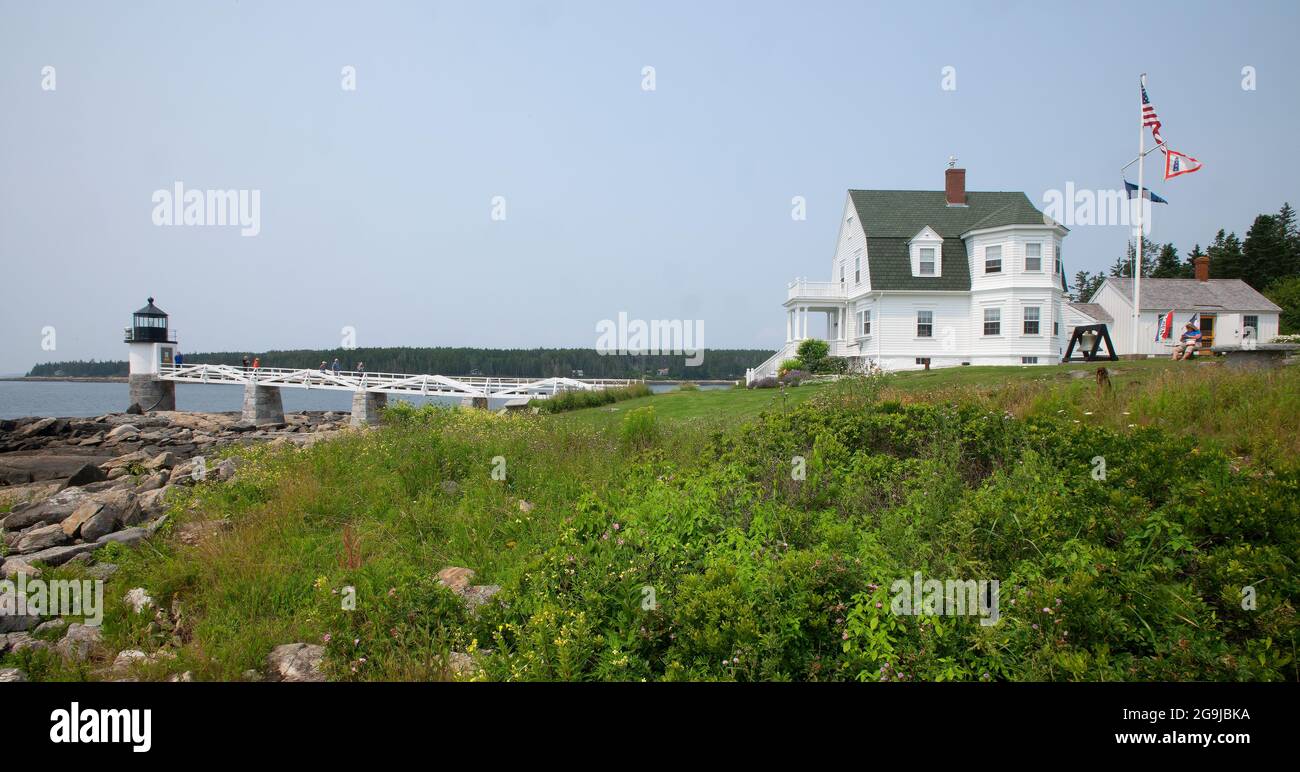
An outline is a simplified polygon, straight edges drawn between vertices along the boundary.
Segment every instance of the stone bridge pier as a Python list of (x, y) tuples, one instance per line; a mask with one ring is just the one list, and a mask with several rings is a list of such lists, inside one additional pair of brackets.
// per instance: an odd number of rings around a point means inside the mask
[(353, 396), (350, 425), (354, 427), (372, 425), (379, 424), (380, 412), (387, 406), (388, 394), (362, 391), (356, 391)]
[(276, 425), (285, 424), (280, 388), (275, 386), (263, 386), (251, 383), (246, 385), (242, 409), (241, 421), (259, 426)]

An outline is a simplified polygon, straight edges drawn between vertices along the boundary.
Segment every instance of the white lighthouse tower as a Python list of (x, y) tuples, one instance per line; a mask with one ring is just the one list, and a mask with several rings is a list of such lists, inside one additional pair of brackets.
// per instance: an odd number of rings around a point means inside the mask
[(168, 329), (168, 315), (154, 305), (154, 298), (150, 297), (146, 306), (135, 312), (132, 326), (126, 328), (124, 341), (129, 345), (129, 398), (132, 411), (175, 410), (175, 382), (159, 380), (162, 365), (173, 365), (178, 342)]

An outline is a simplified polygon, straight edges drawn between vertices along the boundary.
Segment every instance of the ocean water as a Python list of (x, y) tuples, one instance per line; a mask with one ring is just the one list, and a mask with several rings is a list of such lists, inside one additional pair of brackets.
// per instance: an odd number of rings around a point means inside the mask
[[(0, 381), (0, 418), (15, 418), (28, 416), (87, 417), (122, 411), (128, 407), (128, 385), (124, 383), (37, 381)], [(243, 386), (235, 384), (180, 384), (176, 388), (177, 410), (196, 412), (223, 412), (238, 411), (242, 408)], [(350, 411), (352, 394), (346, 391), (285, 388), (281, 390), (284, 411)], [(402, 396), (400, 400), (418, 404), (430, 403), (456, 405), (460, 403), (460, 398), (440, 397)], [(652, 391), (660, 393), (678, 388), (673, 385), (651, 384)], [(495, 409), (505, 402), (494, 400), (488, 406)], [(390, 403), (400, 398), (390, 394)]]

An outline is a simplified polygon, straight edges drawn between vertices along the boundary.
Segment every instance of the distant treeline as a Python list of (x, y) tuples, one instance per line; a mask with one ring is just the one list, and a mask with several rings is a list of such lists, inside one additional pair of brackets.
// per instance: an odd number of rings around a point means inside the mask
[(127, 376), (129, 368), (127, 361), (98, 361), (93, 359), (88, 361), (80, 361), (58, 362), (36, 365), (26, 375), (52, 377), (56, 376), (99, 377)]
[[(196, 364), (239, 364), (244, 356), (259, 357), (262, 367), (315, 368), (323, 360), (330, 364), (338, 357), (341, 369), (351, 370), (363, 362), (367, 371), (421, 374), (468, 375), (476, 371), (481, 375), (499, 377), (569, 377), (580, 370), (585, 378), (617, 378), (662, 377), (676, 379), (740, 379), (747, 368), (756, 366), (774, 354), (772, 350), (730, 349), (708, 349), (699, 366), (687, 366), (685, 355), (600, 355), (592, 349), (372, 348), (251, 352), (184, 353), (184, 362)], [(89, 361), (48, 362), (34, 366), (27, 376), (124, 376), (128, 374), (127, 361)]]

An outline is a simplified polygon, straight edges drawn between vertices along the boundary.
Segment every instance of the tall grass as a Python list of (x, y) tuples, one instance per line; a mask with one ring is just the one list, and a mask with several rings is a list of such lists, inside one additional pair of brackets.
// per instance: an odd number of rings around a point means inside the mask
[[(849, 378), (819, 388), (807, 403), (788, 407), (777, 403), (755, 422), (664, 421), (649, 405), (597, 425), (566, 417), (395, 405), (384, 427), (299, 449), (253, 446), (232, 483), (201, 483), (172, 504), (174, 522), (230, 519), (233, 527), (193, 547), (164, 535), (139, 550), (108, 547), (99, 557), (121, 565), (106, 591), (105, 650), (87, 667), (21, 662), (35, 680), (90, 677), (120, 649), (156, 650), (166, 644), (179, 657), (166, 671), (189, 671), (199, 680), (237, 680), (277, 645), (332, 636), (331, 652), (347, 651), (355, 634), (370, 660), (355, 671), (335, 661), (330, 677), (371, 679), (442, 679), (447, 652), (494, 647), (492, 678), (851, 678), (877, 653), (860, 649), (875, 633), (855, 633), (857, 616), (875, 614), (862, 584), (914, 564), (959, 575), (999, 569), (1055, 598), (1071, 582), (1079, 585), (1066, 602), (1097, 611), (1071, 632), (1136, 665), (1177, 663), (1179, 677), (1205, 677), (1210, 658), (1179, 664), (1178, 658), (1092, 620), (1133, 621), (1111, 585), (1089, 590), (1089, 582), (1118, 581), (1070, 566), (1130, 566), (1112, 541), (1131, 536), (1135, 555), (1145, 555), (1146, 488), (1161, 489), (1167, 461), (1147, 425), (1248, 456), (1247, 463), (1279, 471), (1294, 467), (1300, 449), (1300, 369), (1242, 373), (1206, 365), (1163, 372), (1119, 366), (1111, 389), (1089, 378), (938, 385), (923, 392), (890, 378)], [(1181, 529), (1202, 529), (1240, 491), (1262, 495), (1267, 475), (1223, 477), (1204, 459), (1196, 484), (1201, 496), (1220, 496), (1202, 507), (1190, 492), (1161, 512)], [(999, 678), (1047, 678), (1056, 676), (1064, 660), (1037, 653), (1065, 648), (1014, 626), (994, 648), (1015, 662)], [(502, 584), (506, 604), (476, 622), (432, 579), (442, 567), (466, 565), (480, 583)], [(1205, 544), (1233, 538), (1274, 563), (1277, 580), (1288, 582), (1294, 557), (1267, 531), (1232, 525)], [(1084, 463), (1103, 441), (1129, 463), (1113, 465), (1141, 478), (1112, 490), (1096, 487)], [(162, 610), (177, 610), (176, 641), (151, 626), (152, 613), (136, 615), (121, 600), (129, 587), (146, 587)], [(898, 639), (899, 655), (917, 658), (919, 668), (934, 643), (957, 661), (979, 648), (979, 639)], [(1223, 572), (1213, 586), (1240, 586), (1230, 544), (1206, 573)], [(664, 606), (646, 617), (641, 589), (656, 586)], [(1042, 436), (998, 414), (1048, 420)], [(802, 652), (815, 647), (818, 667), (841, 659), (843, 671), (811, 670)], [(340, 613), (340, 588), (358, 589), (356, 611)], [(945, 677), (974, 678), (988, 665), (969, 662)], [(727, 391), (668, 397), (671, 400), (727, 400)], [(1094, 677), (1107, 663), (1077, 662), (1079, 677)], [(807, 458), (807, 481), (792, 477), (791, 458)], [(1265, 678), (1285, 667), (1254, 653)], [(51, 578), (84, 571), (75, 564), (50, 571)], [(1194, 614), (1198, 625), (1218, 624), (1210, 611)], [(1157, 604), (1142, 607), (1173, 620), (1171, 608)], [(755, 394), (736, 390), (731, 399), (753, 402)], [(1220, 633), (1192, 632), (1219, 646)]]
[(1121, 431), (1146, 426), (1156, 426), (1168, 432), (1190, 436), (1267, 466), (1300, 457), (1300, 366), (1251, 371), (1229, 369), (1216, 362), (1166, 369), (1141, 368), (1122, 363), (1107, 367), (1113, 372), (1111, 387), (1099, 386), (1092, 371), (1076, 371), (1087, 377), (1064, 379), (1044, 377), (1015, 379), (1000, 383), (954, 383), (923, 391), (881, 378), (880, 398), (904, 403), (968, 403), (1021, 417), (1066, 415), (1072, 419)]
[(653, 396), (653, 391), (644, 383), (636, 383), (626, 387), (610, 388), (595, 390), (581, 390), (565, 391), (546, 399), (535, 399), (530, 402), (530, 406), (539, 407), (543, 412), (553, 414), (579, 409), (602, 406), (631, 399)]

